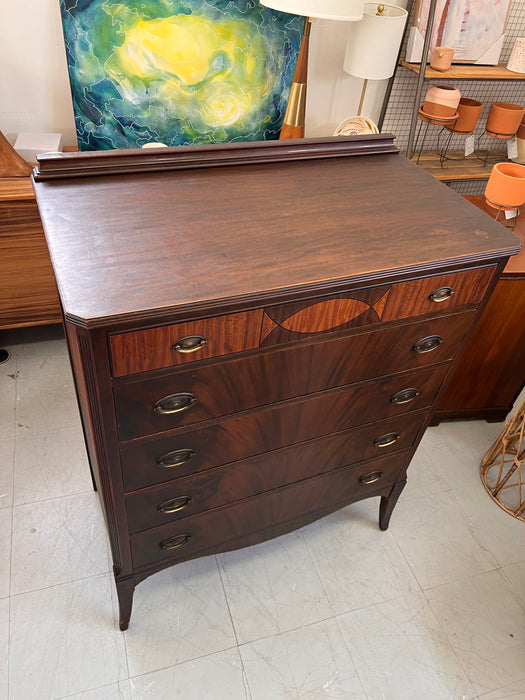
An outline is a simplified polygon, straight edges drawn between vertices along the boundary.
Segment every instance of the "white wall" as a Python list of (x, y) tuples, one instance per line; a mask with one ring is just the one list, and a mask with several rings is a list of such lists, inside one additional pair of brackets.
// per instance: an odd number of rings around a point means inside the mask
[[(1, 0), (0, 5), (0, 130), (13, 144), (19, 132), (62, 133), (64, 145), (76, 145), (75, 127), (62, 32), (58, 0)], [(312, 27), (311, 42), (306, 136), (329, 136), (342, 119), (356, 115), (363, 81), (345, 74), (342, 67), (350, 23), (319, 20)], [(377, 122), (387, 81), (370, 81), (362, 113)]]
[(58, 0), (1, 0), (0, 5), (0, 25), (1, 29), (0, 52), (0, 129), (12, 143), (19, 131), (62, 133), (65, 145), (76, 144), (76, 137), (73, 113), (62, 33)]

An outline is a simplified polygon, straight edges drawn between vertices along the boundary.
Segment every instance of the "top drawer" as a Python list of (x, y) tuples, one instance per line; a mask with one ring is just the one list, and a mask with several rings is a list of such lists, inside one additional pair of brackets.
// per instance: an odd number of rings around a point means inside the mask
[(112, 335), (110, 341), (113, 375), (117, 377), (181, 364), (305, 338), (319, 333), (343, 330), (442, 311), (458, 306), (480, 303), (496, 269), (492, 267), (357, 290), (333, 296), (312, 298), (298, 302), (268, 307), (261, 309)]

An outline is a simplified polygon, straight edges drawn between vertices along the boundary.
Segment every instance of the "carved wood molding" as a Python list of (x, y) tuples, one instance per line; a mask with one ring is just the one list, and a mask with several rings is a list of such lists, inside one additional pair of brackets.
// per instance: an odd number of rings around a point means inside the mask
[(316, 139), (217, 144), (201, 146), (186, 146), (158, 149), (139, 149), (53, 154), (37, 156), (38, 164), (33, 173), (34, 181), (43, 181), (51, 179), (146, 172), (155, 172), (236, 165), (250, 165), (254, 164), (380, 154), (400, 152), (393, 144), (395, 136), (389, 134), (374, 134), (365, 136), (335, 137)]

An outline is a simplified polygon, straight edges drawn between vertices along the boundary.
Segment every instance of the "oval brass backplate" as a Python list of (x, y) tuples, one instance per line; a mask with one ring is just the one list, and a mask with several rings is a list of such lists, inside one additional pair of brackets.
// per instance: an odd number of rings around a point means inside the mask
[(172, 347), (172, 349), (180, 353), (190, 353), (194, 352), (198, 350), (208, 343), (207, 339), (200, 336), (187, 336), (178, 340)]
[(160, 398), (154, 405), (154, 411), (160, 415), (169, 415), (185, 411), (191, 408), (197, 401), (196, 397), (190, 393), (178, 393)]

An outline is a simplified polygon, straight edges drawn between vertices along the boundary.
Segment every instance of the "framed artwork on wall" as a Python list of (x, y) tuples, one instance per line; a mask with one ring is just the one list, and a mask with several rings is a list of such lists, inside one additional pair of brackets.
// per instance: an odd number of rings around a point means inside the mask
[[(429, 52), (436, 46), (443, 46), (454, 49), (453, 63), (469, 63), (485, 65), (494, 65), (498, 63), (503, 44), (505, 28), (510, 7), (510, 0), (437, 0)], [(409, 30), (406, 57), (407, 62), (420, 62), (427, 28), (430, 0), (417, 0), (414, 9), (412, 24)]]
[(97, 150), (141, 147), (147, 143), (158, 142), (171, 146), (232, 141), (270, 140), (278, 139), (301, 38), (304, 18), (265, 9), (255, 0), (60, 0), (60, 4), (79, 150)]

